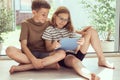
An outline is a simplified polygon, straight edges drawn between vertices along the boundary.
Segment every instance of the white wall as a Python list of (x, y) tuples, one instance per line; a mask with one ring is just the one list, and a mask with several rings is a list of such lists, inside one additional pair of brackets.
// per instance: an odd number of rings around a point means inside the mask
[(120, 51), (120, 27), (119, 29), (120, 25), (120, 0), (116, 0), (116, 29), (115, 33), (116, 31), (115, 38), (115, 51)]

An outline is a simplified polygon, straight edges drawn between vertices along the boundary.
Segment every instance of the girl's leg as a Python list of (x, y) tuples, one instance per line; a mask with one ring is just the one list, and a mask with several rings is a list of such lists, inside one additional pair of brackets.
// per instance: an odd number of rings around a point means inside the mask
[(80, 60), (74, 56), (72, 55), (68, 55), (67, 57), (66, 55), (65, 61), (64, 61), (67, 66), (73, 68), (79, 75), (84, 77), (85, 78), (89, 79), (90, 80), (99, 80), (99, 77), (92, 73), (84, 67)]
[(94, 49), (95, 50), (98, 57), (98, 64), (99, 66), (103, 66), (108, 68), (112, 68), (113, 69), (114, 68), (113, 65), (112, 65), (108, 62), (106, 61), (104, 56), (103, 53), (102, 48), (100, 42), (101, 44), (97, 31), (92, 28), (90, 28), (85, 32), (87, 33), (83, 36), (85, 40), (85, 41), (83, 45), (82, 44), (80, 49), (82, 53), (86, 53), (88, 49), (90, 43)]

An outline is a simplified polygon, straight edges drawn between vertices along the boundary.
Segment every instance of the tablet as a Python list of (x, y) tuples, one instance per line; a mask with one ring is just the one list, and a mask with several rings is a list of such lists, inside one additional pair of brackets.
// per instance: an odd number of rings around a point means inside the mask
[(66, 50), (75, 50), (76, 49), (78, 45), (77, 40), (78, 42), (78, 38), (61, 38), (60, 41), (61, 47), (59, 48)]

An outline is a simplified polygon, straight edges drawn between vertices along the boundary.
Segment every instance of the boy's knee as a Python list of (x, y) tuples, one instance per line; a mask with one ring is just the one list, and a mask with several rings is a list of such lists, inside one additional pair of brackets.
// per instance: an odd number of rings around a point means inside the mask
[(10, 46), (6, 48), (6, 54), (7, 56), (11, 56), (13, 52), (12, 52), (14, 48), (15, 47)]
[(59, 50), (58, 52), (60, 57), (61, 56), (63, 58), (65, 58), (66, 54), (64, 50)]

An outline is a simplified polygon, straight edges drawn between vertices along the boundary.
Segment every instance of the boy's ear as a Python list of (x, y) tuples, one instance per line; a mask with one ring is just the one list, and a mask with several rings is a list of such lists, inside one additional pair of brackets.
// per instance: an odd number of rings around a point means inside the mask
[(32, 10), (32, 14), (36, 14), (36, 11), (34, 10)]

